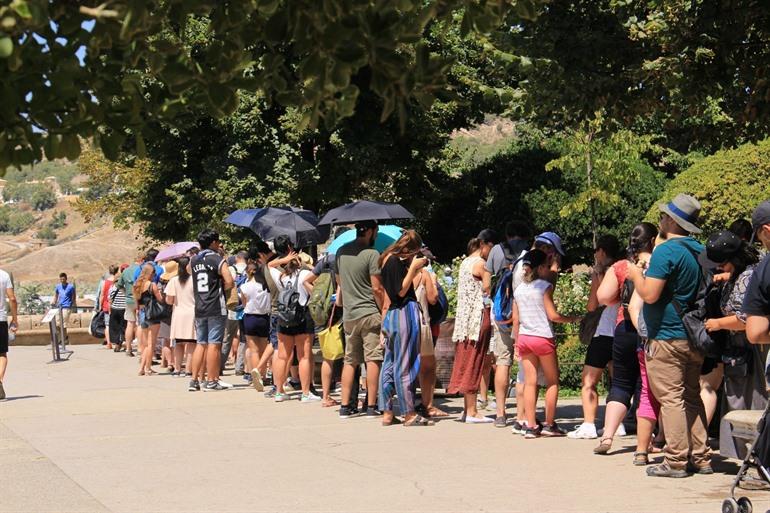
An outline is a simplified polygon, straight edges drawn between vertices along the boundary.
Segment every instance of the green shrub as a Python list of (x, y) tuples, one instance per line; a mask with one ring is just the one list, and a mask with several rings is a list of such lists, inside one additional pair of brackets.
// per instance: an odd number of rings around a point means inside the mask
[(57, 233), (50, 225), (46, 225), (37, 232), (37, 238), (41, 240), (48, 241), (48, 242), (55, 241), (57, 237)]
[(701, 202), (702, 206), (700, 225), (706, 235), (712, 232), (725, 229), (733, 221), (741, 217), (749, 219), (754, 208), (761, 202), (770, 198), (770, 138), (758, 143), (745, 144), (735, 149), (720, 151), (711, 156), (699, 160), (671, 181), (659, 201), (651, 207), (647, 215), (647, 220), (656, 224), (659, 217), (658, 203), (667, 202), (679, 193), (691, 194)]
[(30, 212), (19, 210), (17, 208), (9, 206), (0, 206), (0, 232), (18, 234), (24, 231), (34, 224), (35, 220), (35, 216)]
[(558, 346), (557, 353), (560, 369), (560, 387), (575, 390), (580, 389), (582, 385), (582, 370), (586, 352), (586, 346), (582, 344), (577, 336), (570, 336), (563, 339)]

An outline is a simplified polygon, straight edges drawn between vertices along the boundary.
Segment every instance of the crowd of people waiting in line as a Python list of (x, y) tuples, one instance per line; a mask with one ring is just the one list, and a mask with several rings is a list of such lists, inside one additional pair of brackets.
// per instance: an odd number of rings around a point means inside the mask
[[(770, 257), (759, 257), (770, 245), (770, 200), (758, 205), (750, 221), (738, 220), (725, 230), (709, 235), (705, 246), (696, 240), (700, 203), (683, 193), (661, 207), (659, 227), (643, 222), (633, 228), (625, 245), (609, 234), (597, 239), (586, 318), (559, 314), (552, 296), (565, 252), (558, 234), (546, 231), (532, 238), (528, 224), (509, 222), (503, 242), (488, 228), (470, 241), (455, 284), (457, 299), (454, 327), (455, 357), (447, 392), (464, 396), (462, 422), (507, 427), (527, 439), (561, 436), (577, 439), (600, 439), (593, 453), (609, 454), (615, 437), (625, 435), (624, 420), (635, 410), (637, 444), (633, 464), (648, 465), (650, 452), (664, 452), (663, 463), (646, 469), (649, 476), (672, 477), (712, 473), (707, 428), (717, 409), (717, 390), (722, 389), (721, 413), (736, 409), (763, 409), (767, 403), (766, 348), (758, 344), (770, 344)], [(262, 241), (227, 258), (218, 234), (209, 228), (198, 235), (199, 248), (160, 266), (152, 249), (137, 263), (112, 267), (101, 288), (99, 304), (108, 317), (105, 345), (139, 359), (139, 376), (153, 375), (156, 352), (171, 375), (189, 377), (188, 391), (221, 391), (233, 386), (220, 379), (227, 359), (235, 358), (235, 372), (277, 403), (290, 399), (289, 391), (298, 390), (301, 402), (320, 402), (323, 407), (339, 406), (340, 419), (362, 416), (380, 419), (383, 425), (430, 426), (447, 414), (432, 401), (436, 380), (435, 341), (447, 309), (445, 292), (431, 267), (432, 256), (415, 230), (407, 230), (381, 254), (374, 247), (379, 225), (371, 221), (356, 223), (356, 239), (315, 263), (285, 237), (276, 238), (272, 248)], [(589, 331), (582, 390), (583, 422), (568, 433), (555, 423), (560, 373), (553, 324), (581, 322)], [(706, 354), (694, 349), (682, 318), (705, 293), (717, 298), (716, 309), (702, 323), (708, 334), (722, 334), (719, 354)], [(323, 359), (320, 395), (313, 384), (315, 334), (339, 322), (344, 330), (344, 356), (338, 361)], [(11, 281), (0, 271), (0, 383), (5, 369), (9, 326), (5, 299), (10, 299), (11, 331), (15, 331), (16, 309)], [(605, 370), (612, 374), (602, 430), (597, 430), (598, 385)], [(506, 407), (514, 361), (518, 362), (515, 418), (508, 419)], [(545, 387), (544, 423), (536, 418), (538, 387)], [(340, 404), (332, 397), (334, 376), (340, 374)], [(485, 400), (491, 384), (496, 401)], [(494, 418), (482, 412), (496, 410)]]

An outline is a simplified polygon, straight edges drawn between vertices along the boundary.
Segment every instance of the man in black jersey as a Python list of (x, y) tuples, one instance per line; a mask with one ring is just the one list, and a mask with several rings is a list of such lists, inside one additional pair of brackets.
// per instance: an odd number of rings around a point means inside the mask
[[(222, 247), (218, 233), (210, 229), (204, 229), (197, 237), (202, 250), (191, 259), (190, 264), (194, 287), (195, 301), (195, 318), (197, 342), (192, 361), (193, 378), (188, 387), (188, 391), (198, 391), (203, 386), (203, 391), (217, 391), (233, 387), (219, 380), (220, 373), (221, 345), (223, 341), (227, 318), (225, 292), (235, 285), (226, 261), (220, 254)], [(207, 382), (199, 383), (198, 378), (204, 359), (207, 373)]]

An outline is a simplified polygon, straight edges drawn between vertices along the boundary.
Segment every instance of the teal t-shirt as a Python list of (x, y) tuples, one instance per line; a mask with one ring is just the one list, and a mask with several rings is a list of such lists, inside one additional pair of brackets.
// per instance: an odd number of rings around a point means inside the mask
[(654, 278), (666, 280), (666, 284), (658, 301), (652, 304), (645, 304), (643, 308), (644, 319), (647, 326), (649, 339), (670, 340), (686, 339), (687, 335), (683, 323), (672, 302), (675, 298), (683, 308), (694, 300), (699, 288), (702, 271), (695, 255), (699, 254), (705, 247), (690, 236), (670, 240), (658, 246), (653, 253), (646, 274), (647, 278)]

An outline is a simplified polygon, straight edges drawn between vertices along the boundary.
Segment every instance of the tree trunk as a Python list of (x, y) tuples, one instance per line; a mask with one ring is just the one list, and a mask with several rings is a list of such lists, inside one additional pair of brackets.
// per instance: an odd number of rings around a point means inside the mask
[(598, 237), (597, 234), (597, 225), (595, 207), (593, 196), (592, 179), (593, 164), (592, 161), (591, 145), (594, 135), (594, 131), (589, 131), (587, 137), (586, 156), (587, 186), (589, 193), (589, 210), (590, 214), (593, 243), (593, 248), (595, 249)]

